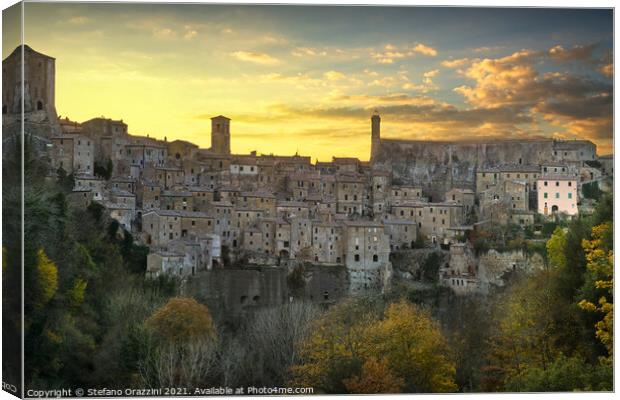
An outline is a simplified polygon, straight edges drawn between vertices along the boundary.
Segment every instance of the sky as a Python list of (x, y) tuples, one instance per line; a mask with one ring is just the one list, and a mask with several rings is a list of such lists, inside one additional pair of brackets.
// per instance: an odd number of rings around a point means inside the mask
[[(382, 117), (382, 138), (456, 140), (546, 137), (593, 140), (600, 154), (611, 154), (613, 125), (613, 15), (611, 10), (561, 9), (264, 6), (25, 3), (25, 42), (35, 50), (56, 58), (56, 107), (59, 114), (80, 122), (99, 116), (125, 120), (132, 134), (188, 140), (206, 148), (210, 146), (210, 118), (221, 114), (231, 118), (231, 145), (233, 153), (300, 154), (324, 161), (334, 156), (349, 156), (367, 160), (370, 152), (370, 117), (376, 108)], [(3, 46), (3, 59), (14, 48)]]

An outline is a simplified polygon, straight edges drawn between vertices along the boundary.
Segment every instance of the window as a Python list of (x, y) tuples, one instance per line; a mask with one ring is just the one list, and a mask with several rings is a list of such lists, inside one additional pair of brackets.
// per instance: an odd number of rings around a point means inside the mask
[(559, 199), (560, 197), (560, 193), (556, 193), (555, 196), (556, 199)]
[(378, 262), (378, 256), (379, 255), (375, 254), (373, 256), (373, 262)]
[(572, 199), (572, 193), (568, 193), (568, 198), (571, 199)]
[(355, 254), (354, 259), (357, 263), (358, 262), (360, 261), (360, 257), (359, 254)]

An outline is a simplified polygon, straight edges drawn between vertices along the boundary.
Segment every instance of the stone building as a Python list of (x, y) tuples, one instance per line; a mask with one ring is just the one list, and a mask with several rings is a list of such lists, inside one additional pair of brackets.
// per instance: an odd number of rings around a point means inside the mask
[(364, 202), (366, 194), (366, 186), (364, 176), (357, 174), (338, 174), (336, 177), (336, 188), (337, 210), (336, 212), (350, 215), (353, 214), (357, 214), (362, 215), (364, 210)]
[(157, 209), (161, 209), (160, 195), (161, 197), (161, 187), (157, 183), (143, 179), (139, 181), (136, 189), (137, 201), (138, 206), (145, 211)]
[(374, 216), (379, 216), (387, 212), (390, 204), (388, 198), (390, 190), (389, 189), (391, 178), (388, 171), (374, 170), (370, 173), (369, 189), (368, 189), (370, 197), (370, 210)]
[(504, 202), (509, 210), (520, 211), (529, 211), (529, 192), (530, 186), (525, 180), (514, 180), (506, 180), (504, 183)]
[(382, 278), (383, 272), (392, 267), (389, 260), (390, 249), (388, 236), (385, 234), (383, 224), (379, 222), (367, 221), (344, 221), (344, 259), (345, 265), (349, 274), (350, 284), (349, 292), (354, 293), (371, 289), (377, 289), (381, 287)]
[(163, 251), (153, 251), (147, 255), (147, 277), (151, 278), (155, 278), (161, 275), (182, 276), (184, 272), (183, 268), (185, 260), (185, 254), (175, 252)]
[(465, 188), (452, 188), (447, 192), (445, 197), (446, 201), (451, 201), (463, 205), (464, 211), (466, 215), (472, 212), (475, 206), (475, 193), (471, 189)]
[(311, 262), (313, 253), (312, 250), (312, 223), (308, 218), (300, 217), (293, 217), (288, 218), (290, 225), (290, 253), (292, 257)]
[(541, 176), (537, 181), (538, 191), (538, 213), (542, 214), (546, 216), (562, 213), (572, 216), (578, 214), (578, 183), (577, 178), (564, 175), (554, 175), (550, 174)]
[(391, 206), (399, 205), (404, 202), (417, 201), (421, 201), (425, 200), (422, 194), (422, 189), (421, 187), (405, 185), (393, 185), (391, 189), (388, 192), (388, 201)]
[(190, 211), (194, 211), (194, 197), (192, 192), (184, 190), (165, 190), (161, 192), (159, 199), (160, 203), (160, 208), (166, 210)]
[(104, 195), (105, 181), (102, 179), (91, 174), (76, 174), (74, 177), (74, 187), (77, 189), (87, 189), (92, 191), (94, 200), (102, 200)]
[(613, 155), (605, 155), (597, 157), (599, 162), (600, 162), (601, 166), (601, 172), (606, 176), (613, 176), (614, 164), (614, 159)]
[(94, 147), (92, 142), (89, 138), (79, 135), (66, 135), (52, 136), (51, 141), (50, 155), (51, 163), (51, 167), (54, 172), (60, 169), (64, 170), (68, 174), (76, 174), (80, 173), (87, 174), (93, 174), (94, 170)]
[(313, 261), (317, 263), (326, 264), (342, 264), (344, 258), (343, 243), (343, 225), (330, 221), (312, 221), (312, 228)]
[[(51, 57), (33, 50), (27, 45), (20, 45), (3, 61), (2, 88), (2, 103), (3, 125), (7, 125), (21, 120), (22, 104), (22, 92), (25, 117), (27, 121), (37, 123), (49, 123), (54, 125), (53, 133), (60, 134), (60, 127), (58, 123), (55, 105), (55, 59)], [(22, 52), (24, 62), (22, 75)]]
[(414, 221), (408, 220), (394, 220), (384, 219), (383, 223), (386, 235), (389, 237), (390, 251), (397, 251), (403, 249), (409, 249), (414, 248), (417, 235), (418, 224)]
[(211, 138), (211, 151), (216, 154), (221, 155), (228, 155), (231, 153), (230, 148), (230, 119), (221, 115), (211, 118), (212, 123)]

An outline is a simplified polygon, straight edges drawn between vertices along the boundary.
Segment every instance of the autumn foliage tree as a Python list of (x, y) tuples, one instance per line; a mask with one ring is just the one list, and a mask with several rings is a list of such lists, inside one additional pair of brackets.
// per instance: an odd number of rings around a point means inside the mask
[(367, 394), (390, 393), (401, 393), (405, 384), (403, 378), (396, 376), (390, 369), (388, 361), (385, 359), (378, 360), (372, 356), (363, 364), (360, 376), (355, 376), (342, 380), (348, 392), (352, 394)]
[(313, 333), (299, 345), (299, 356), (302, 361), (293, 367), (293, 385), (311, 386), (329, 393), (365, 393), (423, 392), (451, 392), (457, 389), (454, 382), (455, 366), (449, 355), (449, 350), (437, 324), (426, 311), (403, 300), (389, 305), (385, 310), (374, 308), (363, 300), (349, 300), (334, 307), (315, 323)]
[(208, 340), (214, 339), (216, 335), (212, 317), (207, 307), (198, 303), (195, 299), (191, 298), (176, 297), (169, 300), (167, 304), (158, 309), (146, 322), (158, 338), (167, 342), (174, 342)]
[(192, 298), (175, 297), (171, 299), (163, 306), (154, 312), (152, 316), (147, 319), (145, 324), (152, 334), (152, 337), (147, 336), (148, 346), (147, 354), (142, 363), (140, 369), (143, 382), (146, 386), (167, 387), (177, 386), (192, 387), (202, 384), (212, 372), (216, 362), (217, 357), (215, 344), (217, 337), (212, 317), (207, 307), (202, 305)]
[(557, 227), (546, 244), (548, 264), (544, 269), (517, 277), (499, 297), (492, 318), (494, 328), (489, 343), (481, 387), (482, 391), (544, 391), (611, 390), (613, 386), (613, 373), (611, 360), (613, 356), (613, 256), (612, 201), (607, 198), (598, 204), (594, 215), (575, 218), (564, 228)]
[(597, 302), (584, 299), (579, 302), (579, 306), (583, 309), (590, 312), (598, 313), (602, 315), (602, 319), (597, 322), (595, 326), (597, 338), (604, 344), (608, 353), (608, 357), (602, 357), (602, 361), (610, 365), (613, 363), (613, 275), (613, 250), (605, 247), (605, 238), (613, 237), (613, 227), (610, 221), (592, 228), (592, 240), (584, 240), (582, 245), (586, 252), (587, 266), (588, 270), (591, 275), (591, 285), (600, 292), (600, 296)]
[(39, 249), (37, 253), (37, 259), (38, 293), (36, 305), (39, 307), (45, 306), (54, 296), (58, 287), (58, 269), (54, 262), (47, 256), (43, 249)]

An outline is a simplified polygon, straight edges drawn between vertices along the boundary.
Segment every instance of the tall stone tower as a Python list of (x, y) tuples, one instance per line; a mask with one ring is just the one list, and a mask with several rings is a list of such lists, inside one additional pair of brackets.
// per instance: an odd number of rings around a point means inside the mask
[(51, 57), (35, 51), (27, 45), (17, 47), (3, 62), (2, 116), (21, 115), (22, 101), (22, 49), (24, 62), (23, 70), (24, 74), (23, 78), (24, 88), (23, 98), (24, 102), (24, 112), (29, 114), (29, 120), (39, 122), (46, 120), (53, 120), (57, 118), (55, 106), (55, 59)]
[(215, 154), (230, 155), (230, 119), (222, 115), (211, 118), (212, 122), (211, 143), (211, 149)]
[(371, 118), (371, 154), (370, 161), (373, 162), (378, 154), (380, 146), (380, 127), (381, 119), (379, 114), (377, 110), (375, 110)]

